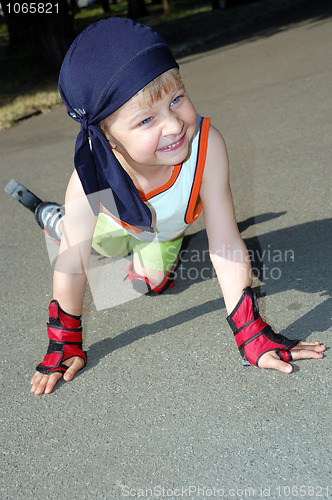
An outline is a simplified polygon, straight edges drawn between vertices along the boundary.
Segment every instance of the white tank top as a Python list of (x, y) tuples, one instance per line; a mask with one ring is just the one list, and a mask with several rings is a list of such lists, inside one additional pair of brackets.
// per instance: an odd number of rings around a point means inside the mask
[(125, 229), (127, 233), (132, 235), (141, 240), (146, 241), (168, 241), (176, 238), (183, 234), (187, 227), (198, 218), (202, 208), (202, 204), (199, 195), (200, 188), (205, 164), (209, 129), (210, 125), (210, 119), (201, 117), (197, 114), (197, 129), (192, 142), (190, 156), (186, 161), (181, 164), (175, 165), (171, 176), (167, 183), (160, 187), (146, 194), (140, 193), (142, 199), (150, 209), (152, 214), (152, 225), (154, 233), (140, 230), (106, 214), (101, 214), (118, 227)]

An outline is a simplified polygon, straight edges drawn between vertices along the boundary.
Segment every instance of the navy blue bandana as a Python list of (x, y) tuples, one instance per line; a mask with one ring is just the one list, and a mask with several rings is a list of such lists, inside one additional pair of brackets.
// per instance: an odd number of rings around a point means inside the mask
[(178, 66), (165, 41), (149, 27), (136, 23), (129, 19), (109, 18), (92, 25), (86, 29), (76, 38), (65, 57), (61, 68), (59, 80), (59, 90), (69, 115), (75, 120), (81, 123), (81, 128), (76, 141), (74, 163), (84, 190), (95, 214), (98, 214), (100, 202), (115, 216), (128, 224), (151, 231), (151, 212), (141, 199), (130, 177), (125, 171), (115, 157), (105, 137), (98, 124), (104, 119), (119, 108), (144, 87), (162, 73)]

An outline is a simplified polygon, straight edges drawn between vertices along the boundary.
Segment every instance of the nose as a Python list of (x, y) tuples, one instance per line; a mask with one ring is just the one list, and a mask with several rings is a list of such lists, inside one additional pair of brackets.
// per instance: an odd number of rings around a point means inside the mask
[(183, 120), (179, 119), (177, 115), (173, 113), (171, 113), (166, 117), (165, 118), (163, 124), (162, 135), (165, 136), (173, 135), (175, 136), (179, 135), (182, 131), (183, 127)]

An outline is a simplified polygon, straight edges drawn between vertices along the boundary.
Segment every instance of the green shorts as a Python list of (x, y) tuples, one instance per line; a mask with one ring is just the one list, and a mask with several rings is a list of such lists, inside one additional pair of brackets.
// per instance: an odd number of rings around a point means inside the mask
[(175, 261), (180, 251), (182, 245), (184, 234), (173, 240), (162, 242), (148, 242), (142, 241), (129, 234), (124, 230), (115, 226), (104, 214), (99, 214), (93, 237), (92, 244), (93, 249), (105, 256), (110, 258), (117, 259), (125, 257), (132, 251), (139, 259), (142, 266), (150, 269), (168, 271), (172, 268)]

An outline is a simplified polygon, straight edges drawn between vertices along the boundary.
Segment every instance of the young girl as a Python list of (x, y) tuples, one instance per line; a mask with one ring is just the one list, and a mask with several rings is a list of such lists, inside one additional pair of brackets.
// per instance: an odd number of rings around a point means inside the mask
[(81, 314), (91, 247), (106, 255), (115, 257), (133, 250), (133, 261), (127, 269), (132, 286), (143, 293), (160, 293), (174, 285), (172, 273), (176, 266), (185, 229), (196, 219), (203, 207), (211, 259), (221, 287), (228, 315), (228, 320), (243, 358), (253, 365), (263, 368), (273, 368), (289, 374), (293, 369), (288, 361), (304, 358), (322, 358), (325, 347), (316, 342), (301, 342), (276, 335), (259, 315), (256, 299), (251, 289), (250, 260), (237, 227), (229, 184), (227, 152), (223, 138), (207, 119), (198, 115), (186, 92), (180, 77), (177, 64), (163, 39), (149, 28), (127, 19), (108, 18), (87, 28), (75, 41), (67, 53), (61, 69), (59, 83), (60, 92), (70, 116), (81, 123), (75, 150), (75, 169), (67, 188), (60, 250), (54, 273), (53, 299), (49, 308), (48, 336), (50, 341), (47, 353), (32, 379), (32, 390), (36, 395), (50, 393), (61, 376), (68, 381), (86, 364), (86, 355), (82, 349)]

